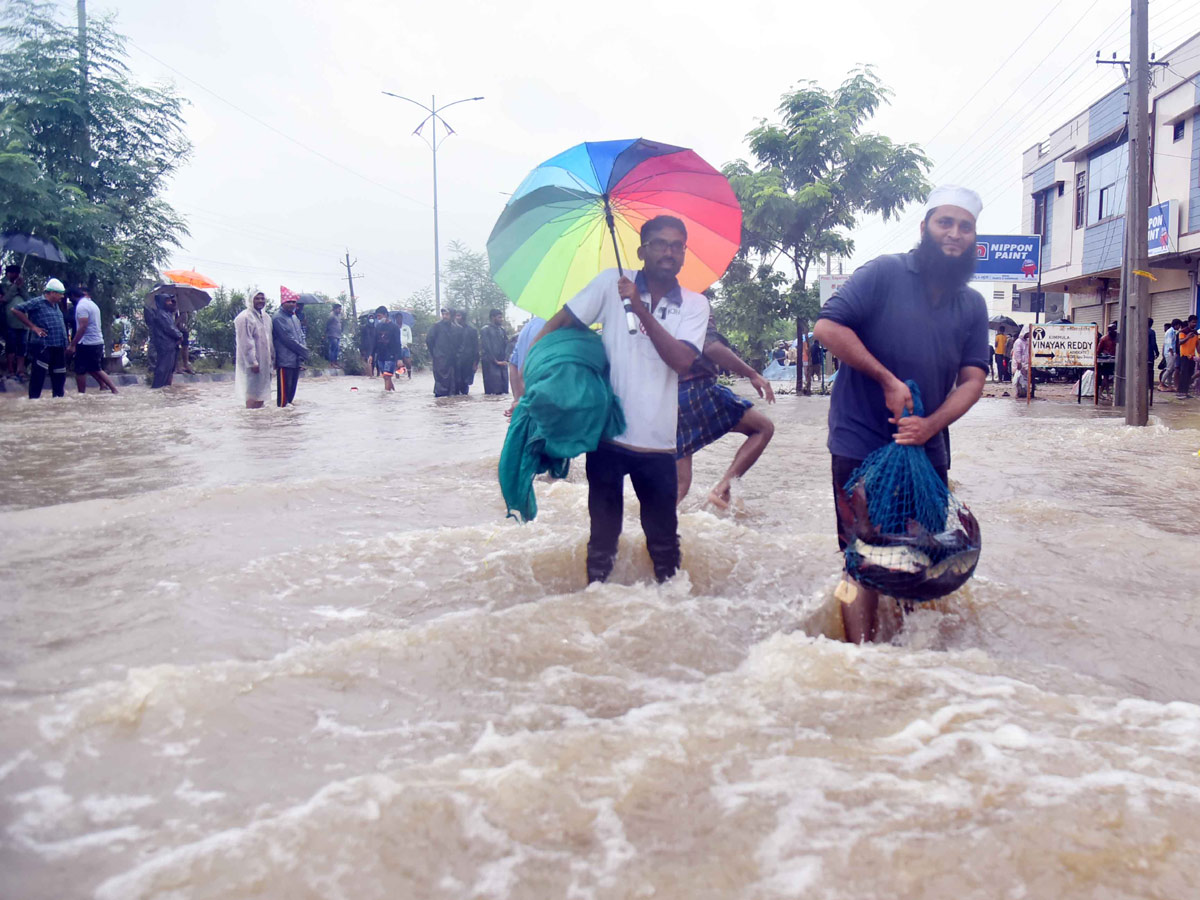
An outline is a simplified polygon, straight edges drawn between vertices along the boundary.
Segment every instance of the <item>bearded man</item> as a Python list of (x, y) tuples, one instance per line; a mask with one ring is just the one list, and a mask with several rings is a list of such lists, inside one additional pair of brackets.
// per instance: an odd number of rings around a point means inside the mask
[[(887, 443), (922, 446), (944, 482), (950, 465), (948, 426), (967, 412), (981, 396), (988, 368), (988, 311), (983, 297), (967, 285), (975, 267), (976, 221), (983, 203), (973, 190), (943, 185), (930, 194), (917, 248), (907, 253), (881, 256), (860, 267), (823, 308), (813, 332), (816, 338), (845, 364), (835, 381), (828, 422), (835, 499), (865, 457)], [(878, 594), (845, 576), (838, 592), (847, 641), (859, 643), (876, 638)], [(926, 416), (915, 416), (908, 379), (920, 387)]]

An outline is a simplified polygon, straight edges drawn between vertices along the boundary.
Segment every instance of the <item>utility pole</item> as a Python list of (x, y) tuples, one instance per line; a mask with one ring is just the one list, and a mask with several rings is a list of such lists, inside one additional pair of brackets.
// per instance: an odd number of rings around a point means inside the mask
[(436, 95), (431, 95), (431, 104), (427, 106), (421, 102), (387, 91), (382, 91), (385, 95), (410, 102), (426, 111), (427, 115), (412, 133), (425, 140), (421, 133), (426, 123), (431, 123), (431, 136), (427, 143), (431, 148), (433, 160), (433, 194), (435, 289), (435, 313), (441, 310), (440, 289), (440, 249), (438, 203), (437, 160), (438, 141), (437, 132), (437, 122), (441, 121), (445, 130), (444, 140), (456, 132), (441, 116), (441, 112), (450, 107), (460, 103), (483, 100), (483, 96), (464, 98), (437, 107)]
[(1115, 369), (1113, 404), (1124, 401), (1127, 425), (1147, 425), (1150, 382), (1148, 360), (1148, 217), (1150, 146), (1148, 114), (1149, 73), (1152, 66), (1167, 66), (1167, 61), (1158, 61), (1148, 53), (1148, 0), (1131, 0), (1130, 60), (1118, 60), (1115, 52), (1110, 60), (1097, 59), (1097, 64), (1120, 65), (1127, 76), (1129, 155), (1127, 168), (1128, 194), (1125, 215), (1125, 240), (1121, 272), (1119, 325), (1121, 338)]
[(86, 0), (77, 0), (77, 48), (79, 60), (79, 98), (81, 113), (80, 145), (82, 188), (90, 199), (91, 196), (89, 172), (91, 164), (91, 154), (89, 128), (89, 99)]
[(1147, 235), (1149, 167), (1149, 131), (1147, 106), (1149, 87), (1148, 32), (1148, 0), (1131, 0), (1129, 187), (1129, 195), (1126, 212), (1126, 271), (1128, 280), (1124, 294), (1126, 311), (1122, 334), (1127, 381), (1125, 395), (1126, 424), (1144, 426), (1148, 421), (1148, 333), (1147, 318), (1149, 306), (1147, 267), (1148, 254)]
[(357, 316), (356, 299), (354, 289), (354, 275), (352, 267), (357, 264), (357, 258), (352, 262), (347, 248), (344, 261), (339, 260), (339, 264), (344, 265), (347, 273), (346, 278), (348, 282), (352, 321), (357, 321)]

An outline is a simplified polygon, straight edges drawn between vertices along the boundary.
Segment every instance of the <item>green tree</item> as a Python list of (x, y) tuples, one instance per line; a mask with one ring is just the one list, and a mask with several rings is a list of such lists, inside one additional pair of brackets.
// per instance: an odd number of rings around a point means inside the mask
[(469, 322), (478, 329), (488, 324), (488, 311), (493, 308), (505, 311), (508, 305), (508, 298), (492, 279), (488, 259), (485, 253), (473, 251), (459, 241), (453, 241), (449, 248), (451, 256), (444, 268), (444, 278), (448, 307), (464, 311)]
[(0, 10), (0, 188), (6, 201), (0, 211), (0, 229), (29, 232), (53, 240), (68, 259), (64, 265), (29, 259), (31, 284), (53, 274), (67, 283), (86, 285), (110, 322), (117, 300), (127, 300), (143, 279), (152, 278), (186, 231), (183, 221), (161, 196), (168, 180), (190, 153), (190, 144), (183, 134), (182, 100), (171, 88), (140, 85), (129, 78), (123, 37), (115, 31), (112, 16), (90, 19), (85, 54), (81, 59), (76, 29), (57, 20), (57, 7), (42, 0), (9, 0)]
[(854, 70), (840, 87), (830, 93), (809, 80), (781, 98), (779, 123), (762, 122), (747, 135), (755, 164), (739, 160), (724, 167), (743, 208), (744, 248), (770, 265), (782, 257), (790, 261), (797, 288), (790, 293), (798, 305), (805, 303), (812, 262), (827, 255), (850, 256), (854, 245), (848, 235), (862, 214), (880, 214), (886, 221), (899, 213), (907, 204), (927, 197), (930, 186), (924, 175), (931, 163), (916, 144), (898, 144), (881, 135), (862, 130), (891, 93), (868, 66)]

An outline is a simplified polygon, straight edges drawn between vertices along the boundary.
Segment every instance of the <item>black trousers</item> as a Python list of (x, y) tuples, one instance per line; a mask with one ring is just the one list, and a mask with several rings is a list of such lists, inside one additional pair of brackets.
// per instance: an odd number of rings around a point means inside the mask
[(65, 347), (50, 347), (42, 346), (34, 356), (28, 387), (28, 395), (30, 399), (36, 399), (41, 395), (47, 374), (49, 374), (53, 397), (63, 397), (65, 393), (66, 370)]
[(500, 395), (508, 393), (508, 365), (498, 366), (490, 361), (483, 361), (482, 366), (484, 389), (486, 394)]
[(279, 367), (277, 371), (276, 387), (277, 389), (277, 407), (284, 407), (293, 402), (296, 393), (300, 371), (299, 367)]
[(589, 582), (606, 580), (614, 566), (623, 519), (623, 488), (625, 475), (629, 476), (641, 507), (640, 517), (656, 579), (661, 582), (672, 576), (678, 570), (681, 557), (677, 523), (677, 472), (673, 453), (668, 451), (659, 453), (634, 451), (609, 443), (601, 443), (597, 450), (586, 455), (586, 471), (589, 487), (588, 502), (591, 530), (587, 551), (587, 574)]
[(1191, 381), (1194, 376), (1195, 368), (1195, 358), (1180, 355), (1178, 359), (1176, 377), (1177, 394), (1181, 396), (1185, 396), (1189, 394), (1190, 390)]
[(433, 356), (432, 361), (432, 369), (434, 377), (434, 397), (444, 397), (456, 394), (456, 367), (454, 361), (444, 356)]
[(177, 361), (178, 348), (176, 343), (157, 345), (154, 348), (157, 354), (151, 388), (160, 388), (171, 384)]
[(465, 395), (469, 393), (469, 389), (474, 380), (474, 368), (472, 364), (468, 363), (458, 363), (455, 369), (455, 393)]

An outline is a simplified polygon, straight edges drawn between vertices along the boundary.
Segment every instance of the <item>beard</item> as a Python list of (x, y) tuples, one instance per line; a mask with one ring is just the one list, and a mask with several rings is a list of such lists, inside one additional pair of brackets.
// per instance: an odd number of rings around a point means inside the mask
[(966, 285), (976, 268), (976, 257), (970, 250), (959, 256), (947, 256), (934, 241), (927, 230), (921, 237), (917, 250), (919, 266), (922, 276), (930, 285), (948, 291), (954, 291)]

